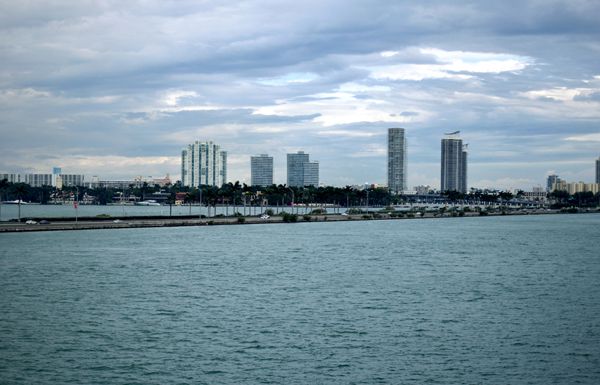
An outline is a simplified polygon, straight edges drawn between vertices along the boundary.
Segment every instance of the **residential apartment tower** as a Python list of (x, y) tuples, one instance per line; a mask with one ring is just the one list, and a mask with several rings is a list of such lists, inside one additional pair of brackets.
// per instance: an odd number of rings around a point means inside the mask
[(216, 186), (220, 188), (227, 180), (227, 152), (222, 150), (219, 146), (211, 141), (205, 142), (196, 141), (189, 145), (182, 150), (181, 161), (181, 171), (182, 185), (190, 187), (198, 187), (202, 185)]
[(260, 156), (251, 156), (251, 186), (269, 186), (273, 184), (273, 157), (271, 157), (266, 154), (261, 154)]
[(457, 191), (463, 193), (467, 193), (467, 147), (459, 137), (460, 131), (445, 134), (441, 142), (441, 191)]
[(390, 191), (395, 194), (398, 194), (407, 189), (407, 172), (406, 151), (405, 128), (388, 128), (388, 187)]
[(318, 186), (319, 182), (319, 163), (315, 161), (310, 162), (309, 154), (305, 154), (302, 150), (296, 153), (287, 154), (287, 185), (291, 187)]

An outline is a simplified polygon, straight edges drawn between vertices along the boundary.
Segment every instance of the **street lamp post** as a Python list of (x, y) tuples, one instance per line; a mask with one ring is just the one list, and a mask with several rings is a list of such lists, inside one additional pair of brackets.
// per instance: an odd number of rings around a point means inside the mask
[(75, 205), (76, 215), (76, 225), (78, 222), (78, 199), (79, 191), (77, 185), (76, 187), (76, 193), (74, 207)]
[(292, 214), (294, 214), (294, 206), (295, 196), (294, 192), (292, 188), (288, 186), (288, 188), (290, 191), (292, 195), (292, 200), (291, 204)]

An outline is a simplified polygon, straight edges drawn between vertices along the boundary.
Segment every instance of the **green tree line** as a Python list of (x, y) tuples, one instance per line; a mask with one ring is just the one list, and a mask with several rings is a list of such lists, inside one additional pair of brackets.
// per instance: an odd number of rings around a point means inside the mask
[[(325, 186), (317, 187), (290, 187), (282, 184), (263, 187), (251, 186), (237, 182), (224, 184), (220, 187), (212, 186), (203, 186), (199, 188), (183, 186), (180, 181), (163, 187), (146, 183), (137, 186), (131, 185), (124, 188), (89, 187), (81, 186), (77, 187), (67, 186), (59, 190), (51, 186), (33, 187), (23, 183), (10, 183), (5, 179), (0, 181), (0, 200), (20, 200), (45, 204), (50, 202), (53, 197), (72, 197), (78, 194), (80, 200), (85, 195), (94, 197), (94, 203), (99, 204), (111, 203), (123, 196), (127, 197), (132, 196), (140, 200), (152, 199), (152, 194), (158, 192), (168, 195), (167, 203), (175, 203), (176, 193), (185, 193), (184, 203), (200, 203), (213, 206), (218, 204), (231, 205), (267, 205), (314, 204), (333, 204), (350, 207), (365, 206), (385, 206), (410, 202), (416, 198), (409, 196), (392, 194), (385, 188), (358, 189), (350, 186), (342, 187)], [(522, 192), (515, 194), (503, 191), (495, 192), (473, 190), (468, 194), (451, 191), (442, 193), (439, 199), (451, 202), (480, 203), (507, 202), (515, 198), (519, 199)], [(589, 192), (578, 193), (571, 195), (564, 191), (556, 191), (548, 194), (557, 207), (575, 206), (580, 207), (594, 207), (599, 205), (600, 195)]]

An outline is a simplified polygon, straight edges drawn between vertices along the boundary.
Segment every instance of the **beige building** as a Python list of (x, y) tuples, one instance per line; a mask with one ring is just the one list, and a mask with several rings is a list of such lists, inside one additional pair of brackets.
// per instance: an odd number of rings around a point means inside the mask
[(597, 194), (600, 190), (600, 184), (598, 183), (573, 182), (568, 182), (561, 180), (555, 183), (554, 183), (552, 187), (552, 191), (567, 191), (571, 195), (580, 192), (591, 192)]

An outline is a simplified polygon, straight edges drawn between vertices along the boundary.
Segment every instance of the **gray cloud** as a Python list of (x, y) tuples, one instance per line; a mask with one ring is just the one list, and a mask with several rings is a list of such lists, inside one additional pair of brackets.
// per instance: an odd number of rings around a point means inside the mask
[(506, 183), (542, 183), (547, 168), (568, 175), (580, 175), (581, 164), (568, 163), (569, 159), (597, 158), (597, 149), (584, 142), (565, 142), (564, 138), (596, 133), (600, 117), (600, 95), (598, 1), (511, 1), (498, 3), (430, 1), (426, 3), (377, 1), (358, 1), (298, 2), (262, 1), (236, 2), (160, 1), (141, 2), (93, 1), (6, 4), (0, 16), (0, 170), (47, 169), (59, 162), (72, 172), (99, 172), (93, 163), (110, 165), (110, 175), (126, 177), (142, 172), (179, 174), (176, 159), (183, 144), (196, 140), (216, 140), (232, 154), (231, 177), (248, 180), (249, 170), (244, 158), (254, 153), (271, 152), (276, 158), (276, 181), (284, 182), (284, 152), (304, 149), (321, 162), (321, 173), (324, 183), (339, 184), (385, 181), (385, 129), (393, 125), (407, 128), (409, 147), (409, 184), (438, 183), (439, 138), (448, 129), (460, 129), (471, 146), (470, 180)]

